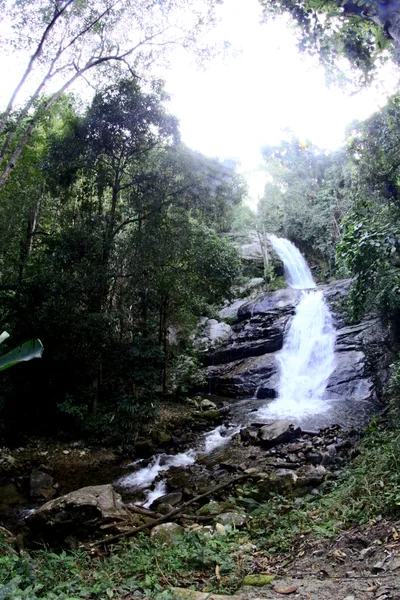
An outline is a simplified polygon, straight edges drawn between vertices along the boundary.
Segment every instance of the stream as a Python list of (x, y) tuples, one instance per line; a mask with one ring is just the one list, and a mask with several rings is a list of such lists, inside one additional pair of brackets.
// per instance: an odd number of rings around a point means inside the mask
[[(340, 387), (348, 374), (348, 363), (342, 361), (348, 354), (356, 366), (356, 373), (360, 373), (360, 352), (351, 342), (347, 352), (335, 352), (335, 345), (343, 348), (343, 339), (354, 326), (335, 330), (332, 315), (324, 299), (323, 292), (317, 288), (307, 264), (298, 249), (290, 241), (270, 235), (270, 242), (284, 264), (285, 278), (289, 287), (299, 290), (299, 300), (293, 316), (289, 315), (283, 337), (283, 345), (275, 354), (278, 367), (277, 398), (259, 399), (256, 392), (253, 397), (238, 399), (206, 396), (219, 407), (224, 406), (228, 408), (222, 424), (205, 433), (199, 434), (196, 443), (189, 448), (181, 445), (184, 451), (174, 454), (160, 453), (148, 458), (125, 463), (101, 465), (93, 470), (68, 466), (54, 475), (63, 494), (85, 486), (112, 483), (125, 502), (134, 502), (149, 508), (155, 500), (172, 490), (196, 487), (202, 477), (216, 479), (227, 469), (240, 465), (243, 460), (232, 438), (244, 428), (255, 423), (266, 423), (285, 418), (306, 430), (315, 430), (336, 424), (345, 428), (358, 427), (368, 421), (375, 408), (370, 391), (370, 379), (349, 380), (356, 393), (340, 394)], [(20, 493), (20, 488), (6, 480), (6, 485), (0, 488), (0, 519), (5, 523), (19, 519), (30, 509), (38, 505), (28, 496), (11, 497)], [(333, 387), (326, 388), (332, 372), (339, 374)], [(252, 316), (249, 327), (258, 326), (260, 320)]]
[[(142, 503), (146, 507), (150, 506), (154, 500), (167, 493), (166, 481), (158, 476), (172, 467), (194, 465), (199, 454), (208, 455), (229, 444), (232, 436), (239, 432), (242, 427), (255, 421), (266, 422), (281, 418), (289, 418), (296, 422), (300, 422), (307, 416), (321, 415), (329, 409), (329, 404), (323, 399), (328, 379), (335, 366), (334, 350), (335, 344), (335, 334), (332, 316), (324, 300), (322, 291), (318, 291), (307, 263), (297, 248), (288, 240), (270, 235), (270, 241), (284, 265), (286, 283), (291, 287), (302, 291), (302, 296), (288, 330), (282, 348), (278, 356), (280, 379), (277, 399), (268, 402), (252, 399), (239, 402), (234, 410), (230, 412), (231, 422), (226, 425), (219, 426), (206, 434), (200, 439), (197, 447), (173, 456), (164, 454), (154, 456), (149, 464), (126, 475), (114, 482), (115, 486), (125, 492), (137, 490), (144, 493)], [(321, 419), (323, 425), (330, 424)]]

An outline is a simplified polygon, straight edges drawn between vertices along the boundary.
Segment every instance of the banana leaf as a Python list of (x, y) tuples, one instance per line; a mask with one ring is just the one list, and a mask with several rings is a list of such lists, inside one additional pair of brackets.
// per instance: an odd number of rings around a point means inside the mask
[(28, 361), (35, 358), (41, 358), (43, 351), (43, 345), (39, 339), (34, 339), (28, 341), (24, 343), (0, 357), (0, 371), (4, 370), (13, 366), (21, 362)]

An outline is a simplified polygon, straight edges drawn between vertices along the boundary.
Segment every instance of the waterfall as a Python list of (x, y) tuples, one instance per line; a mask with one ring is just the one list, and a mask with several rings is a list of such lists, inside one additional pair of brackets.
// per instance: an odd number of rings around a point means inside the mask
[(280, 369), (280, 381), (277, 399), (258, 412), (260, 416), (299, 418), (307, 414), (323, 413), (329, 406), (322, 400), (327, 381), (335, 366), (334, 355), (335, 334), (331, 314), (325, 302), (321, 291), (317, 291), (309, 267), (300, 252), (290, 241), (271, 235), (269, 240), (284, 264), (286, 280), (290, 287), (304, 290), (278, 358)]

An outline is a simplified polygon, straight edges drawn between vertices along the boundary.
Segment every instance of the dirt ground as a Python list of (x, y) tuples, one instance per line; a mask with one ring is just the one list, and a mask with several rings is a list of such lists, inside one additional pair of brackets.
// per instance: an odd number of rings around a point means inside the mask
[(255, 589), (247, 588), (241, 591), (240, 598), (245, 599), (257, 598), (274, 599), (288, 597), (299, 600), (400, 600), (400, 520), (376, 522), (363, 527), (356, 527), (338, 537), (332, 541), (317, 541), (310, 543), (306, 541), (301, 544), (296, 555), (286, 561), (263, 565), (266, 573), (274, 574), (276, 577), (271, 586)]

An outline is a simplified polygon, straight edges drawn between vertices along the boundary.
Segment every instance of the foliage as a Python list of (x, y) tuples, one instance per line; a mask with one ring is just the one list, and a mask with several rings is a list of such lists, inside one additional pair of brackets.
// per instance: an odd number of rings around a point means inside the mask
[(11, 551), (4, 542), (0, 559), (0, 597), (4, 600), (28, 599), (37, 600), (44, 598), (51, 600), (94, 599), (115, 598), (141, 590), (150, 598), (159, 598), (162, 587), (179, 584), (190, 573), (196, 572), (198, 576), (214, 581), (215, 566), (218, 565), (223, 576), (230, 573), (235, 565), (231, 552), (236, 549), (235, 532), (224, 537), (206, 540), (195, 534), (186, 534), (184, 539), (179, 544), (166, 546), (150, 540), (142, 535), (137, 540), (114, 548), (110, 556), (104, 559), (99, 558), (91, 559), (82, 551), (54, 553), (45, 551), (38, 551), (19, 555)]
[(356, 279), (350, 298), (354, 318), (373, 307), (377, 308), (385, 319), (395, 323), (400, 309), (399, 290), (400, 277), (399, 244), (400, 237), (399, 220), (399, 186), (400, 162), (398, 125), (400, 121), (398, 106), (398, 96), (394, 96), (387, 106), (363, 123), (354, 123), (349, 132), (350, 136), (348, 151), (352, 175), (352, 183), (351, 190), (353, 209), (343, 223), (344, 235), (338, 250), (338, 257), (341, 262)]
[[(23, 362), (42, 357), (43, 347), (39, 339), (28, 341), (14, 349), (0, 356), (0, 371), (2, 371)], [(4, 331), (1, 337), (0, 335), (0, 344), (4, 339)]]
[[(122, 80), (96, 95), (84, 114), (77, 114), (71, 98), (62, 98), (28, 144), (7, 185), (0, 193), (0, 217), (13, 214), (9, 243), (2, 239), (0, 261), (4, 266), (0, 285), (1, 317), (18, 342), (27, 336), (42, 338), (47, 352), (37, 372), (27, 369), (24, 379), (10, 373), (4, 382), (3, 421), (10, 433), (18, 426), (20, 432), (38, 422), (43, 430), (58, 428), (78, 434), (96, 436), (104, 441), (120, 440), (130, 443), (135, 440), (141, 425), (152, 418), (161, 395), (175, 385), (171, 367), (185, 350), (196, 319), (228, 294), (240, 264), (236, 251), (219, 233), (229, 226), (232, 208), (241, 199), (242, 185), (231, 168), (186, 149), (180, 142), (176, 119), (165, 112), (163, 87), (157, 83), (145, 94), (136, 80)], [(40, 387), (40, 399), (34, 406), (28, 401), (30, 389)], [(168, 331), (173, 325), (178, 330), (179, 344), (170, 345)], [(17, 194), (21, 200), (18, 211), (11, 211)], [(187, 386), (192, 377), (188, 372), (179, 385)], [(32, 194), (37, 183), (40, 192)]]
[(397, 3), (393, 1), (382, 3), (369, 0), (338, 2), (334, 0), (260, 0), (264, 10), (265, 19), (282, 14), (289, 14), (297, 25), (299, 51), (318, 56), (320, 62), (325, 68), (328, 80), (348, 85), (353, 85), (356, 89), (372, 81), (378, 65), (386, 61), (389, 55), (388, 50), (392, 48), (390, 29), (396, 20)]
[[(204, 0), (196, 3), (180, 0), (148, 3), (144, 1), (120, 0), (100, 0), (96, 4), (66, 0), (56, 3), (44, 0), (26, 2), (16, 1), (2, 4), (2, 16), (7, 26), (2, 37), (3, 51), (19, 55), (21, 65), (25, 63), (18, 82), (0, 119), (0, 189), (4, 185), (42, 118), (47, 116), (54, 105), (66, 90), (79, 79), (88, 82), (95, 88), (99, 89), (125, 76), (144, 76), (152, 64), (159, 61), (168, 49), (179, 44), (188, 49), (196, 45), (199, 34), (211, 26), (214, 20), (215, 0)], [(198, 48), (198, 56), (206, 56), (207, 50)], [(22, 106), (15, 111), (16, 103), (22, 101)]]
[(263, 148), (264, 167), (269, 180), (265, 187), (264, 197), (260, 199), (258, 208), (260, 225), (263, 230), (289, 238), (302, 250), (312, 264), (322, 263), (322, 275), (331, 274), (336, 246), (341, 237), (340, 222), (344, 215), (348, 213), (350, 202), (348, 192), (350, 180), (347, 159), (343, 151), (332, 153), (321, 150), (312, 144), (293, 137), (277, 146)]

